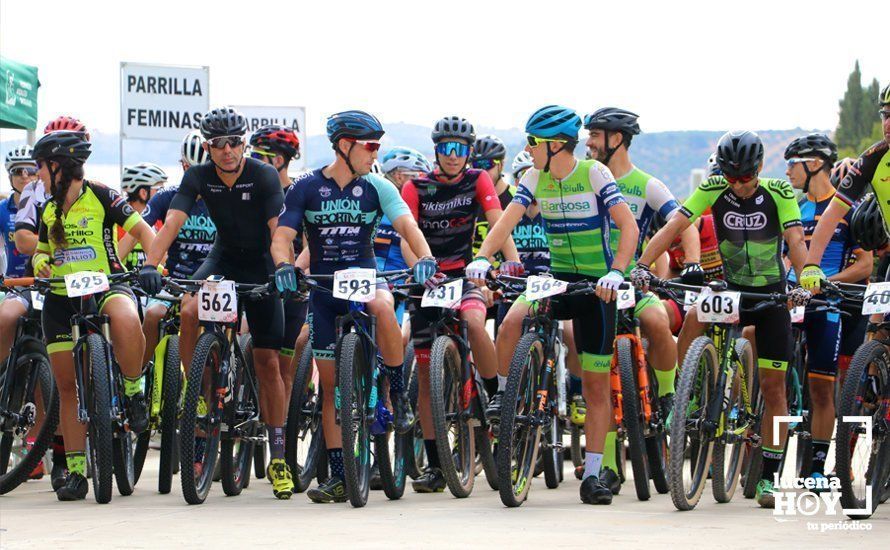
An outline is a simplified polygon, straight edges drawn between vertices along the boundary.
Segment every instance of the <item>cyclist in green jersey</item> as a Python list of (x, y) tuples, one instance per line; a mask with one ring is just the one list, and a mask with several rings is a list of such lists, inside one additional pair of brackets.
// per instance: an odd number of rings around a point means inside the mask
[[(752, 132), (728, 132), (718, 141), (717, 160), (724, 175), (706, 178), (686, 201), (680, 211), (682, 215), (674, 216), (650, 241), (630, 275), (636, 287), (646, 289), (652, 276), (649, 265), (664, 253), (675, 238), (710, 207), (713, 213), (726, 280), (731, 290), (765, 293), (786, 293), (786, 281), (782, 252), (783, 239), (787, 245), (789, 257), (796, 271), (803, 267), (806, 251), (799, 209), (792, 189), (788, 181), (758, 177), (763, 165), (764, 147), (758, 135)], [(790, 315), (787, 307), (782, 305), (755, 312), (742, 311), (740, 325), (757, 325), (756, 340), (760, 383), (765, 405), (762, 421), (763, 455), (763, 474), (757, 486), (757, 503), (766, 508), (774, 508), (773, 479), (781, 463), (787, 432), (786, 426), (781, 427), (778, 434), (773, 434), (773, 417), (786, 415), (785, 374), (792, 352)], [(789, 292), (793, 306), (806, 305), (811, 295), (799, 286)], [(695, 309), (690, 309), (686, 323), (696, 316)], [(743, 310), (752, 306), (742, 299)], [(699, 335), (706, 327), (698, 322)]]
[[(480, 249), (479, 257), (467, 267), (467, 277), (482, 278), (491, 267), (488, 258), (503, 245), (534, 200), (539, 204), (551, 253), (551, 271), (555, 278), (566, 281), (597, 279), (596, 294), (555, 302), (554, 307), (557, 318), (572, 318), (576, 345), (581, 357), (583, 393), (588, 407), (585, 423), (587, 447), (581, 493), (582, 502), (593, 504), (611, 504), (612, 492), (601, 479), (604, 445), (610, 422), (611, 404), (609, 375), (615, 326), (615, 298), (617, 290), (624, 280), (624, 271), (632, 259), (639, 232), (632, 213), (607, 167), (596, 160), (579, 160), (573, 155), (582, 121), (573, 110), (553, 104), (536, 111), (527, 122), (528, 148), (535, 164), (523, 176), (516, 195), (499, 222), (490, 230)], [(522, 321), (530, 311), (530, 302), (520, 298), (513, 305), (502, 322), (497, 341), (500, 375), (507, 376), (513, 352), (520, 338)], [(613, 257), (609, 242), (610, 221), (612, 217), (621, 235), (617, 252)]]

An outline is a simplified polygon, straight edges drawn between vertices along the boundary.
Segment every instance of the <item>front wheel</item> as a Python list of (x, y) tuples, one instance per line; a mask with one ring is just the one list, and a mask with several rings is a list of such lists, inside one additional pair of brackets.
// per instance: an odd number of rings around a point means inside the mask
[(625, 337), (619, 337), (617, 341), (616, 350), (621, 387), (623, 414), (623, 424), (629, 447), (629, 452), (634, 478), (634, 485), (638, 499), (644, 501), (650, 499), (648, 463), (643, 432), (643, 424), (644, 420), (640, 405), (641, 399), (636, 380), (636, 373), (639, 367), (636, 359), (637, 355), (630, 339)]
[[(743, 338), (737, 338), (735, 345), (735, 352), (739, 361), (732, 380), (726, 382), (732, 384), (726, 410), (722, 413), (724, 429), (723, 436), (714, 443), (712, 466), (713, 477), (712, 489), (715, 500), (719, 503), (727, 503), (731, 501), (737, 487), (742, 467), (742, 457), (748, 429), (749, 430), (747, 410), (751, 407), (750, 399), (753, 392), (754, 367), (753, 350), (749, 341)], [(744, 394), (742, 387), (745, 383)], [(744, 379), (741, 375), (744, 370)]]
[(167, 341), (163, 367), (162, 390), (162, 403), (160, 429), (161, 433), (158, 491), (162, 494), (168, 494), (171, 489), (175, 463), (179, 461), (175, 453), (177, 441), (178, 419), (181, 397), (182, 379), (182, 369), (179, 351), (179, 335), (171, 335)]
[(235, 377), (232, 389), (233, 397), (226, 406), (224, 412), (228, 429), (221, 437), (220, 452), (220, 468), (221, 480), (224, 492), (228, 496), (238, 496), (249, 482), (255, 454), (256, 439), (259, 435), (259, 398), (252, 372), (241, 353), (236, 351), (235, 362), (231, 367), (235, 369)]
[(313, 363), (311, 347), (307, 344), (300, 357), (292, 388), (286, 425), (285, 448), (285, 458), (294, 477), (295, 492), (303, 492), (308, 489), (316, 473), (320, 455), (325, 452), (321, 427), (321, 390), (313, 380)]
[(86, 361), (84, 377), (87, 385), (86, 391), (88, 412), (90, 419), (88, 431), (91, 475), (95, 500), (102, 504), (110, 502), (112, 495), (112, 481), (114, 469), (113, 432), (111, 401), (111, 382), (109, 376), (109, 367), (106, 356), (106, 342), (97, 334), (89, 334), (85, 348)]
[(344, 454), (344, 476), (350, 503), (355, 507), (363, 507), (367, 502), (369, 490), (371, 462), (370, 457), (371, 453), (370, 448), (371, 438), (366, 414), (369, 410), (369, 400), (371, 392), (371, 376), (364, 342), (359, 334), (352, 332), (344, 335), (339, 343), (336, 361), (338, 380), (340, 422)]

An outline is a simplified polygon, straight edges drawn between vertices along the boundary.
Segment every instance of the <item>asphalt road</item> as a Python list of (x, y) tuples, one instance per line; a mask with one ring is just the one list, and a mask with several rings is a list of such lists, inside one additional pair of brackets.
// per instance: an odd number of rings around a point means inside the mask
[(157, 453), (152, 451), (136, 492), (127, 498), (116, 494), (109, 505), (97, 505), (90, 494), (85, 502), (57, 502), (47, 479), (25, 483), (8, 495), (0, 496), (0, 548), (178, 548), (235, 547), (246, 544), (283, 548), (314, 543), (323, 548), (344, 545), (361, 548), (436, 547), (463, 548), (526, 547), (559, 545), (637, 548), (787, 548), (885, 547), (890, 539), (890, 503), (880, 508), (872, 518), (858, 524), (820, 512), (811, 517), (775, 517), (738, 493), (730, 504), (717, 504), (710, 496), (710, 487), (697, 508), (690, 512), (676, 512), (668, 495), (655, 495), (647, 502), (638, 501), (629, 481), (610, 506), (583, 505), (578, 497), (579, 483), (571, 474), (571, 463), (566, 463), (566, 481), (556, 490), (547, 490), (541, 477), (534, 481), (528, 501), (518, 509), (505, 508), (483, 479), (478, 479), (473, 493), (468, 499), (456, 499), (449, 494), (420, 495), (407, 490), (403, 499), (389, 502), (381, 492), (373, 492), (366, 508), (354, 509), (348, 504), (318, 505), (298, 493), (289, 502), (274, 499), (268, 481), (254, 479), (239, 497), (226, 497), (217, 483), (203, 506), (189, 506), (182, 500), (177, 476), (170, 495), (157, 494)]

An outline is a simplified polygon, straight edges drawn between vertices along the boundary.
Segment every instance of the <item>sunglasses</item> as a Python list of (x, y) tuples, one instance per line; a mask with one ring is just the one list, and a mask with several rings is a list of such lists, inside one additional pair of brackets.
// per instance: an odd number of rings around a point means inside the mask
[(473, 168), (478, 169), (484, 170), (488, 170), (496, 166), (500, 166), (502, 161), (498, 159), (478, 159), (471, 162)]
[(36, 175), (39, 168), (37, 167), (32, 167), (20, 167), (9, 169), (8, 173), (10, 177), (19, 176), (31, 176)]
[(469, 154), (470, 146), (461, 142), (453, 141), (448, 141), (436, 144), (435, 151), (444, 156), (450, 156), (453, 154), (458, 157), (467, 157)]
[(379, 150), (381, 146), (381, 142), (374, 140), (363, 140), (347, 139), (349, 141), (362, 146), (366, 151), (371, 152), (375, 152)]
[(886, 120), (890, 119), (890, 110), (880, 110), (879, 113), (880, 117), (882, 120)]
[(250, 153), (250, 157), (257, 160), (273, 159), (277, 156), (276, 153), (265, 151), (258, 149), (252, 149)]
[(791, 168), (794, 164), (804, 163), (815, 159), (812, 158), (808, 158), (796, 157), (794, 158), (790, 158), (786, 160), (786, 164), (788, 168)]
[(566, 143), (568, 141), (564, 139), (560, 139), (542, 138), (537, 136), (529, 135), (527, 137), (528, 146), (535, 147), (541, 143), (550, 142)]
[(745, 184), (751, 182), (756, 176), (756, 174), (753, 173), (740, 176), (732, 176), (724, 174), (723, 176), (730, 184), (734, 184), (738, 183)]
[(211, 147), (217, 149), (224, 149), (228, 145), (233, 149), (237, 147), (242, 146), (245, 142), (242, 136), (221, 136), (207, 140)]

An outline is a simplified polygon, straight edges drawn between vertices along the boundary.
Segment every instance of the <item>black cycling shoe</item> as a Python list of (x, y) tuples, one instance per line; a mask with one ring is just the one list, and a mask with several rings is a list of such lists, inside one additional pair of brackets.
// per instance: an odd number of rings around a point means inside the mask
[(674, 395), (675, 394), (671, 393), (660, 397), (657, 399), (659, 410), (660, 410), (661, 418), (665, 425), (666, 429), (668, 429), (668, 419), (671, 415), (673, 404)]
[(498, 390), (491, 398), (485, 411), (485, 418), (490, 422), (498, 422), (500, 418), (503, 396), (503, 392)]
[(148, 410), (144, 393), (140, 392), (127, 399), (128, 418), (130, 431), (137, 434), (141, 433), (147, 429), (148, 425)]
[(602, 483), (608, 487), (613, 495), (618, 495), (621, 488), (621, 482), (620, 478), (616, 472), (609, 468), (604, 467), (600, 477)]
[(378, 464), (374, 463), (371, 468), (369, 484), (369, 488), (372, 490), (382, 490), (383, 488)]
[(391, 394), (391, 399), (394, 415), (394, 425), (395, 431), (399, 434), (404, 434), (411, 430), (414, 424), (415, 418), (410, 406), (409, 400), (405, 392), (399, 392), (401, 393)]
[(599, 504), (606, 505), (611, 504), (613, 496), (612, 492), (606, 484), (595, 476), (589, 476), (582, 481), (580, 489), (580, 497), (582, 501), (587, 504)]
[(439, 468), (427, 468), (422, 475), (412, 482), (413, 491), (420, 493), (430, 493), (443, 492), (446, 486), (446, 481), (443, 474)]
[(64, 480), (64, 484), (56, 491), (57, 497), (59, 501), (65, 501), (84, 500), (88, 492), (88, 481), (84, 476), (78, 473), (69, 473)]
[(345, 483), (342, 479), (336, 476), (332, 476), (317, 487), (306, 492), (309, 499), (316, 503), (339, 503), (346, 502), (348, 497), (347, 495)]
[(65, 485), (68, 472), (64, 463), (58, 463), (54, 460), (51, 472), (51, 484), (54, 491), (58, 491), (58, 489)]

